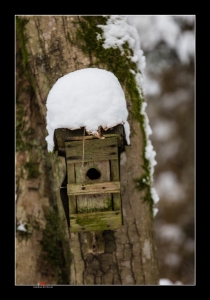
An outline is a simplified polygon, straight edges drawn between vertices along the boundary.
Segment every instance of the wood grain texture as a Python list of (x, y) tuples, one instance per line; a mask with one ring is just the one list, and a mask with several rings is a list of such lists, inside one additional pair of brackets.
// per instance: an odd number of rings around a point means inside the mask
[[(110, 137), (102, 140), (98, 139), (89, 140), (85, 140), (84, 147), (84, 162), (95, 161), (118, 159), (117, 141), (117, 137)], [(70, 164), (78, 162), (82, 162), (83, 148), (83, 146), (82, 141), (73, 141), (69, 142), (65, 142), (66, 156), (67, 164)]]
[(83, 186), (80, 184), (68, 184), (67, 187), (67, 191), (68, 195), (75, 195), (94, 194), (98, 194), (115, 193), (119, 193), (120, 191), (120, 181), (115, 181), (117, 182), (107, 182), (91, 184), (87, 184)]

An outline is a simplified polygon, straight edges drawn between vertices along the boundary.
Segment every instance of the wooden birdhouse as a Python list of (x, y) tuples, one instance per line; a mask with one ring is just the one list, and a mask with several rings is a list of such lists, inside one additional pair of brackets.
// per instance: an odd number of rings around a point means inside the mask
[(120, 228), (123, 222), (120, 192), (120, 183), (119, 160), (120, 152), (124, 151), (124, 146), (126, 143), (123, 125), (118, 125), (106, 131), (102, 130), (102, 135), (106, 138), (100, 139), (92, 135), (84, 134), (84, 128), (77, 130), (72, 130), (59, 128), (55, 130), (54, 135), (55, 151), (57, 151), (58, 155), (65, 156), (67, 171), (67, 175), (61, 187), (61, 196), (68, 223), (70, 227), (70, 232), (78, 232), (110, 230), (114, 230)]

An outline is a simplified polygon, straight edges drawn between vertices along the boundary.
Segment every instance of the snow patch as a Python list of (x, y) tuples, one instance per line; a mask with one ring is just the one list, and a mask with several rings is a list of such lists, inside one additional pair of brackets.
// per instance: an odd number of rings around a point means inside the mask
[(155, 204), (159, 201), (159, 197), (155, 189), (153, 188), (151, 188), (151, 192), (153, 200), (154, 200), (154, 204)]
[(174, 284), (170, 279), (165, 278), (161, 278), (159, 281), (159, 285), (182, 285), (184, 284), (180, 281), (176, 281)]
[(25, 231), (26, 233), (27, 229), (25, 227), (26, 223), (22, 223), (22, 221), (19, 222), (19, 227), (18, 225), (17, 230), (21, 231)]
[(155, 217), (157, 214), (159, 210), (158, 208), (154, 207), (153, 210), (153, 216)]

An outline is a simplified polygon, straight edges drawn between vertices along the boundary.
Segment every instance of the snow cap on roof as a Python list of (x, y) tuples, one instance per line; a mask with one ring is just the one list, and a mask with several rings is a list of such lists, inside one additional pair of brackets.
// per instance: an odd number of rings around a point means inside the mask
[(48, 135), (46, 139), (48, 146), (48, 151), (52, 151), (54, 146), (53, 137), (55, 128), (68, 128), (72, 130), (85, 127), (87, 132), (90, 134), (98, 135), (98, 128), (101, 127), (105, 129), (111, 128), (119, 124), (124, 124), (127, 142), (130, 145), (129, 135), (130, 133), (130, 128), (127, 120), (128, 114), (124, 92), (117, 78), (113, 73), (103, 69), (95, 68), (87, 68), (72, 72), (60, 78), (57, 81), (49, 92), (46, 104), (47, 108), (47, 127)]

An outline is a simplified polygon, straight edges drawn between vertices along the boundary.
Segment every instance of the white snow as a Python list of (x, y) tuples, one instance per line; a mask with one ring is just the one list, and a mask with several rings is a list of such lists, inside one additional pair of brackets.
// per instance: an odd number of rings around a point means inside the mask
[(153, 216), (155, 217), (159, 210), (158, 208), (154, 207), (153, 210)]
[(147, 140), (147, 141), (145, 156), (150, 162), (150, 172), (151, 178), (152, 178), (154, 171), (154, 167), (157, 163), (155, 159), (156, 153), (153, 149), (153, 148), (152, 144), (150, 140)]
[(141, 114), (144, 115), (145, 119), (145, 124), (144, 122), (145, 131), (148, 139), (149, 135), (153, 134), (152, 133), (152, 130), (149, 124), (149, 120), (147, 114), (146, 115), (145, 111), (147, 104), (148, 103), (144, 102), (142, 103)]
[[(151, 193), (154, 204), (155, 205), (158, 203), (159, 199), (159, 197), (154, 187), (151, 188)], [(159, 210), (158, 208), (154, 206), (153, 209), (153, 216), (155, 217)]]
[(18, 227), (17, 226), (17, 230), (21, 231), (25, 231), (26, 233), (27, 229), (25, 227), (25, 223), (21, 223), (23, 222), (21, 220), (20, 223)]
[(155, 189), (153, 188), (151, 188), (151, 192), (153, 200), (154, 200), (154, 204), (155, 204), (159, 201), (159, 197)]
[(111, 72), (97, 68), (87, 68), (72, 72), (58, 79), (50, 91), (48, 95), (46, 106), (47, 106), (47, 127), (48, 135), (46, 138), (48, 145), (48, 151), (52, 151), (54, 145), (53, 138), (54, 130), (57, 128), (68, 128), (72, 130), (80, 128), (84, 126), (89, 134), (99, 135), (97, 131), (100, 126), (105, 129), (111, 128), (119, 124), (124, 124), (127, 142), (130, 145), (129, 135), (130, 133), (130, 127), (127, 121), (128, 114), (124, 92), (116, 76)]
[(177, 281), (174, 283), (169, 279), (165, 278), (161, 278), (159, 281), (159, 285), (183, 285), (183, 283), (179, 281)]
[[(147, 104), (148, 103), (144, 102), (143, 101), (141, 109), (141, 113), (144, 117), (144, 127), (146, 135), (146, 139), (145, 156), (149, 161), (150, 163), (150, 174), (151, 182), (153, 182), (154, 167), (157, 163), (156, 159), (155, 161), (156, 151), (154, 149), (152, 144), (148, 136), (152, 134), (152, 130), (149, 124), (149, 120), (147, 115), (145, 111)], [(151, 188), (151, 192), (152, 198), (155, 204), (159, 201), (159, 197), (155, 189), (156, 188)], [(153, 208), (153, 214), (154, 216), (157, 214), (158, 210), (157, 208)]]

